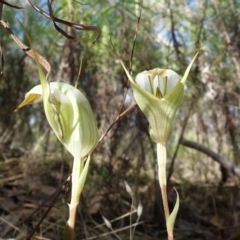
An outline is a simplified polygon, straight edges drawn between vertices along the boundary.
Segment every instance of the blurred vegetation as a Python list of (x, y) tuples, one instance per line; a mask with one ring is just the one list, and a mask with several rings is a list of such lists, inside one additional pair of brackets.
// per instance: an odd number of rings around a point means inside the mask
[[(176, 119), (168, 155), (168, 169), (173, 166), (169, 184), (170, 202), (175, 203), (174, 185), (180, 193), (181, 207), (176, 224), (175, 239), (240, 239), (239, 224), (239, 179), (205, 154), (181, 145), (177, 148), (181, 134), (187, 139), (203, 145), (238, 166), (240, 165), (240, 123), (239, 119), (240, 73), (240, 28), (239, 19), (240, 0), (201, 0), (143, 1), (142, 12), (132, 62), (132, 70), (133, 76), (144, 70), (158, 67), (171, 69), (182, 75), (191, 59), (200, 47), (204, 47), (191, 72), (182, 105)], [(36, 12), (27, 1), (8, 1), (25, 8), (20, 10), (4, 6), (2, 19), (7, 22), (15, 35), (28, 45), (27, 39), (17, 19), (21, 21), (29, 34), (36, 50), (49, 61), (52, 68), (49, 81), (63, 81), (75, 85), (82, 58), (81, 72), (78, 84), (89, 100), (97, 118), (100, 133), (104, 133), (117, 117), (126, 92), (128, 91), (122, 110), (127, 109), (134, 101), (133, 96), (113, 45), (128, 69), (131, 65), (131, 55), (141, 4), (138, 0), (132, 1), (96, 0), (81, 2), (57, 0), (54, 4), (54, 15), (61, 19), (84, 24), (98, 26), (102, 32), (100, 39), (93, 44), (97, 34), (89, 31), (73, 31), (62, 24), (58, 24), (66, 31), (83, 39), (71, 41), (58, 32), (50, 20)], [(41, 104), (27, 107), (12, 116), (12, 112), (32, 87), (39, 83), (35, 62), (28, 57), (13, 41), (5, 29), (0, 29), (1, 45), (4, 57), (4, 68), (0, 78), (0, 204), (0, 237), (14, 237), (22, 240), (31, 232), (49, 205), (45, 203), (35, 214), (31, 215), (38, 206), (51, 196), (67, 177), (70, 172), (72, 161), (70, 156), (62, 147), (48, 127)], [(76, 230), (76, 240), (111, 232), (104, 226), (95, 227), (102, 222), (101, 213), (109, 220), (116, 218), (130, 211), (131, 199), (125, 188), (124, 179), (132, 187), (134, 205), (143, 204), (143, 214), (140, 220), (144, 222), (137, 229), (134, 239), (165, 239), (164, 219), (156, 171), (156, 150), (149, 137), (147, 121), (137, 106), (115, 124), (99, 144), (92, 158), (91, 170), (85, 187)], [(35, 233), (37, 239), (61, 239), (62, 230), (68, 213), (69, 189), (65, 188), (48, 215)], [(113, 229), (119, 229), (129, 226), (129, 216), (113, 223)], [(117, 233), (121, 239), (129, 239), (129, 229)], [(47, 12), (47, 1), (33, 1)], [(96, 239), (114, 239), (114, 235), (110, 235)], [(137, 217), (133, 214), (133, 224)]]

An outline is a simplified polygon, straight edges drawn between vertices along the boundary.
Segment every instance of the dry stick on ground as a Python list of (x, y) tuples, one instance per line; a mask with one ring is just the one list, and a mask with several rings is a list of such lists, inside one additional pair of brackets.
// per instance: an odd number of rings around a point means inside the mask
[[(43, 215), (40, 220), (32, 231), (26, 238), (26, 240), (30, 240), (39, 227), (42, 222), (45, 218), (51, 209), (54, 205), (59, 196), (62, 191), (70, 181), (71, 177), (72, 176), (68, 176), (68, 177), (65, 181), (56, 191), (50, 198), (54, 198), (53, 199), (50, 205)], [(31, 214), (30, 218), (31, 218), (33, 214), (37, 212), (41, 207), (45, 205), (45, 203), (50, 199), (47, 199), (43, 204)], [(25, 219), (25, 221), (29, 220), (29, 217)]]
[(214, 152), (210, 149), (202, 145), (195, 142), (186, 140), (187, 139), (182, 138), (181, 143), (183, 145), (197, 150), (205, 154), (210, 157), (214, 160), (218, 162), (222, 166), (235, 175), (239, 177), (240, 177), (240, 168), (239, 168), (236, 166), (229, 160), (221, 156)]

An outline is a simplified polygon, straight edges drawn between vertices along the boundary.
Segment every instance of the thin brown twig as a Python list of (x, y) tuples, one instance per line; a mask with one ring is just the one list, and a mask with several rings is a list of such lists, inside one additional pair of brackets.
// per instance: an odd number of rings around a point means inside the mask
[(48, 13), (35, 5), (33, 3), (31, 0), (28, 0), (28, 1), (31, 5), (37, 12), (50, 19), (53, 23), (56, 30), (64, 36), (69, 39), (73, 39), (78, 40), (82, 39), (82, 37), (76, 37), (68, 34), (61, 28), (56, 24), (58, 23), (63, 24), (77, 30), (88, 31), (93, 31), (97, 33), (98, 34), (96, 38), (93, 42), (94, 43), (100, 38), (101, 34), (101, 30), (99, 27), (95, 26), (86, 25), (78, 23), (67, 21), (64, 20), (56, 17), (53, 14), (53, 12), (52, 5), (54, 1), (52, 0), (48, 0), (48, 7), (49, 13)]
[(181, 142), (182, 139), (188, 122), (189, 117), (194, 105), (195, 99), (192, 99), (192, 101), (188, 110), (188, 112), (183, 122), (183, 125), (180, 136), (178, 140), (177, 146), (175, 150), (174, 154), (171, 160), (170, 168), (169, 169), (167, 179), (167, 184), (168, 186), (171, 177), (173, 173), (174, 169), (175, 160), (180, 146)]
[[(131, 76), (132, 74), (132, 61), (134, 53), (134, 51), (136, 43), (137, 36), (139, 28), (141, 17), (143, 2), (143, 0), (141, 0), (141, 5), (138, 18), (137, 23), (136, 30), (135, 28), (135, 33), (133, 41), (132, 49), (130, 59), (130, 63), (129, 70)], [(118, 114), (118, 116), (121, 112), (124, 105), (125, 100), (128, 92), (129, 86), (129, 80), (128, 80), (125, 93), (119, 109)]]
[(198, 27), (197, 39), (195, 44), (197, 48), (200, 48), (201, 46), (200, 41), (201, 43), (201, 35), (203, 34), (204, 28), (205, 25), (204, 25), (206, 17), (208, 7), (207, 9), (207, 6), (208, 0), (205, 0), (204, 4), (202, 5), (204, 6), (203, 11), (203, 15), (201, 21), (200, 19), (200, 23)]
[(177, 39), (175, 32), (176, 31), (175, 26), (175, 22), (173, 14), (173, 10), (171, 5), (171, 1), (169, 1), (168, 7), (170, 11), (171, 28), (171, 34), (174, 48), (176, 52), (177, 58), (180, 62), (181, 60), (181, 56), (180, 58), (181, 53), (180, 48), (179, 50), (180, 45)]
[(10, 7), (17, 9), (25, 9), (22, 7), (20, 7), (9, 3), (3, 0), (1, 0), (1, 4), (4, 4)]
[(137, 25), (135, 31), (134, 39), (132, 48), (130, 60), (130, 64), (129, 69), (130, 75), (132, 75), (132, 61), (135, 47), (136, 43), (137, 36), (140, 24), (141, 16), (142, 14), (143, 0), (141, 0), (139, 14), (137, 22)]
[[(99, 140), (100, 143), (102, 140), (116, 123), (133, 108), (135, 107), (136, 103), (135, 103), (123, 112), (122, 111), (126, 97), (128, 92), (129, 86), (129, 80), (128, 80), (125, 94), (124, 95), (123, 99), (120, 106), (115, 120), (114, 120), (106, 131), (107, 132), (103, 133)], [(141, 0), (140, 6), (139, 17), (138, 15), (137, 25), (135, 31), (135, 32), (132, 49), (130, 59), (130, 74), (132, 74), (132, 61), (135, 47), (136, 43), (136, 40), (139, 28), (141, 17), (143, 4), (143, 0)], [(114, 46), (113, 48), (115, 49)]]
[(32, 231), (26, 238), (26, 240), (30, 240), (39, 227), (42, 222), (45, 218), (51, 209), (53, 207), (61, 192), (66, 186), (70, 181), (71, 177), (72, 176), (68, 176), (68, 177), (60, 187), (56, 190), (54, 194), (50, 196), (50, 198), (48, 199), (42, 204), (32, 213), (30, 217), (28, 216), (27, 220), (24, 221), (29, 221), (30, 218), (45, 205), (45, 204), (49, 199), (54, 198), (53, 199), (47, 210), (45, 212), (37, 224)]
[(115, 118), (114, 122), (112, 122), (108, 129), (107, 129), (105, 133), (103, 133), (99, 140), (100, 143), (103, 139), (115, 124), (124, 116), (136, 106), (136, 102), (134, 103), (128, 108), (123, 112), (121, 114), (117, 115), (116, 120)]

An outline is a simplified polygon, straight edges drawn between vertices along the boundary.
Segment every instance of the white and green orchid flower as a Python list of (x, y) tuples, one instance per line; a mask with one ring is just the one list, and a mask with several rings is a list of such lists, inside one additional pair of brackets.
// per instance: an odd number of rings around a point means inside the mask
[[(150, 125), (150, 135), (154, 142), (159, 143), (166, 143), (171, 135), (172, 123), (175, 114), (180, 104), (183, 94), (183, 85), (180, 81), (180, 77), (174, 71), (167, 69), (161, 69), (157, 68), (152, 70), (142, 72), (137, 75), (135, 81), (135, 98), (139, 106), (149, 121)], [(141, 97), (145, 96), (144, 104), (142, 100), (138, 101)], [(146, 105), (146, 100), (148, 102)]]
[[(34, 51), (34, 56), (38, 66), (38, 70), (41, 84), (34, 87), (26, 94), (23, 102), (16, 108), (14, 112), (26, 105), (34, 103), (43, 102), (44, 109), (46, 117), (52, 129), (60, 141), (73, 156), (74, 157), (72, 173), (72, 182), (71, 201), (69, 205), (69, 217), (64, 235), (64, 239), (72, 240), (74, 235), (74, 230), (76, 214), (80, 198), (86, 179), (89, 167), (91, 153), (98, 143), (98, 133), (97, 124), (91, 107), (85, 96), (76, 88), (66, 83), (56, 82), (47, 83), (48, 82), (43, 72), (38, 59), (40, 59), (38, 54)], [(87, 155), (88, 157), (85, 162), (84, 160)]]
[(51, 127), (59, 140), (74, 157), (75, 158), (82, 158), (89, 154), (96, 145), (98, 141), (98, 131), (96, 121), (93, 112), (89, 103), (85, 96), (76, 88), (66, 83), (58, 82), (51, 82), (47, 88), (48, 97), (44, 99), (42, 85), (38, 85), (33, 88), (25, 95), (25, 99), (18, 107), (18, 109), (26, 105), (39, 102), (44, 101), (44, 108), (47, 119)]
[[(45, 114), (50, 125), (59, 140), (74, 157), (72, 173), (72, 186), (71, 201), (69, 205), (69, 218), (64, 236), (64, 239), (73, 239), (73, 235), (75, 223), (75, 219), (81, 193), (83, 189), (86, 179), (89, 167), (90, 159), (90, 155), (98, 142), (98, 133), (97, 124), (91, 107), (85, 96), (76, 88), (66, 83), (58, 82), (52, 82), (49, 84), (39, 68), (40, 79), (42, 84), (34, 87), (26, 94), (23, 102), (18, 106), (14, 112), (26, 105), (34, 103), (43, 102)], [(89, 155), (85, 164), (84, 163), (84, 157)]]
[(140, 73), (136, 76), (135, 81), (133, 79), (126, 69), (122, 62), (122, 64), (124, 69), (129, 79), (134, 92), (134, 96), (137, 103), (140, 108), (148, 120), (150, 127), (150, 135), (154, 142), (166, 144), (169, 139), (171, 135), (172, 128), (172, 124), (175, 115), (181, 103), (184, 91), (184, 85), (186, 81), (193, 63), (198, 53), (197, 53), (189, 65), (182, 79), (178, 74), (173, 71), (169, 69), (164, 69), (156, 68), (148, 71), (144, 71)]
[(187, 68), (183, 77), (183, 78), (173, 71), (169, 69), (163, 69), (157, 68), (139, 73), (136, 77), (135, 82), (121, 61), (121, 63), (127, 75), (133, 90), (135, 99), (138, 105), (148, 120), (149, 124), (149, 132), (152, 139), (157, 145), (157, 153), (158, 169), (159, 183), (161, 191), (166, 222), (167, 233), (168, 235), (168, 240), (173, 240), (173, 230), (179, 206), (179, 197), (177, 192), (177, 199), (173, 210), (170, 215), (169, 211), (167, 193), (166, 187), (167, 183), (166, 178), (166, 145), (171, 135), (174, 117), (181, 103), (183, 96), (185, 84), (191, 68), (198, 54), (197, 53)]

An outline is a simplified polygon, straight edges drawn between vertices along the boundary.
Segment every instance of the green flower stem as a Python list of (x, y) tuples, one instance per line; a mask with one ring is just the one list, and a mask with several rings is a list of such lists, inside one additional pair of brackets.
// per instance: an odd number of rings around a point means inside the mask
[(66, 228), (64, 236), (64, 240), (73, 240), (74, 234), (75, 223), (77, 210), (78, 204), (74, 203), (76, 204), (70, 203), (69, 206), (69, 217)]
[[(167, 191), (166, 172), (166, 145), (163, 143), (157, 143), (157, 151), (158, 167), (159, 183), (161, 191), (163, 204), (164, 211), (165, 215), (166, 221), (167, 224), (167, 219), (168, 219), (170, 214), (169, 211), (168, 200), (167, 195)], [(173, 240), (173, 230), (167, 226), (168, 240)]]
[[(76, 196), (75, 189), (76, 184), (78, 183), (79, 177), (80, 177), (84, 167), (84, 158), (74, 158), (72, 170), (72, 186), (71, 197), (71, 201), (78, 202), (79, 202), (79, 197), (81, 196)], [(73, 199), (76, 198), (78, 199)]]
[(74, 158), (72, 173), (72, 186), (71, 197), (71, 201), (69, 205), (69, 217), (66, 228), (64, 236), (64, 240), (73, 240), (76, 217), (77, 209), (80, 201), (80, 197), (85, 183), (88, 171), (90, 161), (90, 157), (89, 155), (86, 162), (84, 166), (84, 158)]

